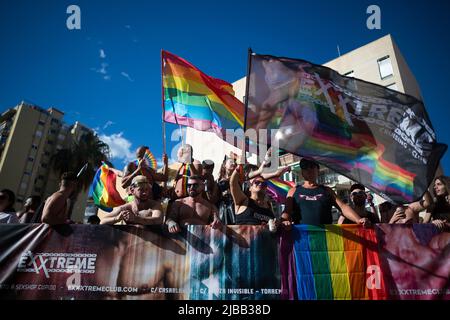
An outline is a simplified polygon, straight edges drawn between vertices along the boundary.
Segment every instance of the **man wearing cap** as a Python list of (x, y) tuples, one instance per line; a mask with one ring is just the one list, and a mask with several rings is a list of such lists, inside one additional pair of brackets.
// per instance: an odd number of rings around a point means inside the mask
[(45, 202), (42, 214), (41, 222), (53, 225), (70, 223), (68, 211), (70, 206), (70, 199), (77, 187), (77, 179), (76, 175), (72, 172), (66, 172), (61, 175), (60, 189), (56, 192), (51, 195)]
[(201, 176), (190, 176), (187, 183), (188, 192), (189, 196), (184, 198), (178, 199), (169, 207), (166, 224), (170, 233), (177, 233), (181, 231), (180, 226), (193, 225), (206, 225), (210, 224), (213, 229), (219, 228), (221, 224), (216, 207), (202, 197), (202, 193), (204, 190), (204, 182)]
[(133, 201), (121, 206), (114, 208), (112, 212), (105, 215), (105, 217), (101, 220), (100, 224), (114, 224), (123, 221), (128, 224), (153, 225), (163, 223), (163, 217), (161, 204), (159, 202), (152, 199), (152, 189), (146, 176), (140, 175), (133, 178), (130, 187), (130, 191), (134, 197)]
[(366, 226), (370, 225), (369, 219), (360, 217), (354, 210), (340, 199), (331, 188), (317, 183), (319, 168), (319, 164), (311, 159), (302, 158), (300, 165), (304, 179), (304, 183), (293, 188), (288, 193), (285, 208), (282, 214), (282, 220), (296, 224), (300, 223), (313, 225), (332, 224), (332, 205), (339, 209), (345, 217), (354, 222)]
[[(366, 210), (367, 193), (365, 192), (365, 188), (362, 184), (356, 183), (350, 187), (350, 192), (351, 206), (360, 217), (365, 217), (369, 219), (372, 224), (380, 223), (378, 216), (375, 211), (371, 211)], [(338, 224), (352, 224), (355, 223), (341, 214), (338, 221)], [(371, 207), (375, 210), (373, 202), (370, 202)]]

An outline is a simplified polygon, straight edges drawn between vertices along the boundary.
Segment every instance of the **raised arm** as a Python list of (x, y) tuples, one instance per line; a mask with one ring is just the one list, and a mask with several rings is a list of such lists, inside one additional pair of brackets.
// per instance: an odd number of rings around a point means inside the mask
[(134, 164), (135, 163), (130, 162), (126, 167), (122, 181), (121, 186), (125, 189), (130, 185), (133, 178), (137, 176), (141, 173), (142, 166), (142, 162), (146, 160), (142, 159), (138, 162), (138, 164), (135, 170), (133, 170)]
[(239, 174), (238, 169), (234, 170), (230, 178), (230, 189), (231, 193), (234, 203), (235, 206), (240, 206), (244, 205), (248, 198), (247, 197), (242, 190), (239, 184)]
[(163, 154), (163, 168), (162, 173), (157, 172), (156, 170), (151, 170), (151, 173), (153, 177), (154, 181), (167, 182), (168, 178), (168, 158), (166, 154)]

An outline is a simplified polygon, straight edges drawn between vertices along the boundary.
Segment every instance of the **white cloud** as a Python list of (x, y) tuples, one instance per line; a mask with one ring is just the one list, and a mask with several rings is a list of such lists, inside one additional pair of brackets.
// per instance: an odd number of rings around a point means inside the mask
[(111, 153), (112, 158), (118, 159), (123, 161), (123, 163), (127, 163), (135, 159), (135, 154), (130, 150), (132, 145), (130, 141), (123, 137), (123, 132), (116, 133), (109, 135), (102, 134), (99, 137), (102, 141), (109, 145)]
[(103, 129), (105, 129), (114, 124), (115, 124), (115, 123), (109, 120), (108, 120), (103, 127)]
[(100, 58), (104, 59), (105, 57), (106, 59), (106, 55), (103, 49), (100, 49)]
[(123, 71), (121, 73), (122, 77), (123, 76), (129, 80), (130, 82), (134, 82), (134, 81), (129, 75), (129, 74)]

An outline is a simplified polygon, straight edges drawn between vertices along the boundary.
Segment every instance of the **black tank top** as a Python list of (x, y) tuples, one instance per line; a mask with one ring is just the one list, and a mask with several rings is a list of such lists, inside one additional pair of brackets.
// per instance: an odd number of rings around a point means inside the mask
[(294, 224), (300, 224), (298, 223), (315, 225), (326, 224), (332, 224), (333, 219), (331, 210), (333, 202), (330, 193), (324, 186), (320, 185), (316, 188), (312, 189), (305, 188), (299, 185), (293, 195), (295, 203), (292, 217)]
[(235, 218), (235, 225), (259, 225), (263, 222), (267, 222), (271, 219), (275, 218), (275, 217), (271, 209), (266, 208), (258, 206), (254, 200), (249, 198), (247, 208), (241, 214), (237, 214)]

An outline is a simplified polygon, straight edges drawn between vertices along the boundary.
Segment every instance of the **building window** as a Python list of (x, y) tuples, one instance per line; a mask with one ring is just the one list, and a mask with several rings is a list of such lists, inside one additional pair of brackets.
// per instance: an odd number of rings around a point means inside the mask
[(39, 120), (38, 124), (44, 126), (45, 125), (45, 121), (41, 120)]
[(346, 73), (344, 73), (344, 76), (350, 77), (354, 77), (354, 71), (353, 70)]
[(56, 130), (52, 129), (50, 130), (49, 131), (50, 134), (55, 134), (56, 132)]
[(65, 137), (67, 137), (63, 134), (59, 134), (58, 136), (58, 140), (65, 140)]
[(25, 170), (24, 175), (31, 176), (31, 173), (26, 171)]
[(27, 187), (27, 183), (23, 182), (22, 182), (20, 186), (21, 189), (26, 189)]
[(40, 138), (42, 135), (42, 131), (39, 130), (35, 132), (35, 136)]
[(38, 146), (34, 144), (32, 144), (32, 149), (37, 150), (38, 148)]
[(50, 156), (50, 152), (46, 151), (44, 153), (45, 156)]
[(386, 86), (387, 88), (398, 91), (398, 89), (396, 83), (392, 83), (392, 84)]
[(33, 162), (34, 160), (34, 158), (30, 157), (28, 157), (28, 161), (30, 162)]
[(17, 198), (17, 202), (19, 203), (23, 203), (23, 199), (21, 198)]
[(44, 178), (44, 176), (42, 175), (38, 175), (38, 179), (37, 177), (38, 180), (43, 180)]
[(43, 168), (47, 168), (48, 165), (46, 163), (42, 163), (41, 166)]
[(51, 123), (54, 124), (54, 123), (58, 124), (59, 122), (59, 120), (54, 118), (52, 120), (51, 118)]
[(53, 141), (52, 140), (48, 140), (47, 142), (49, 145), (53, 145)]
[(39, 187), (35, 187), (35, 191), (37, 192), (41, 192), (41, 188)]
[(393, 76), (393, 70), (390, 57), (388, 56), (386, 56), (377, 60), (380, 74), (381, 79), (383, 79)]

